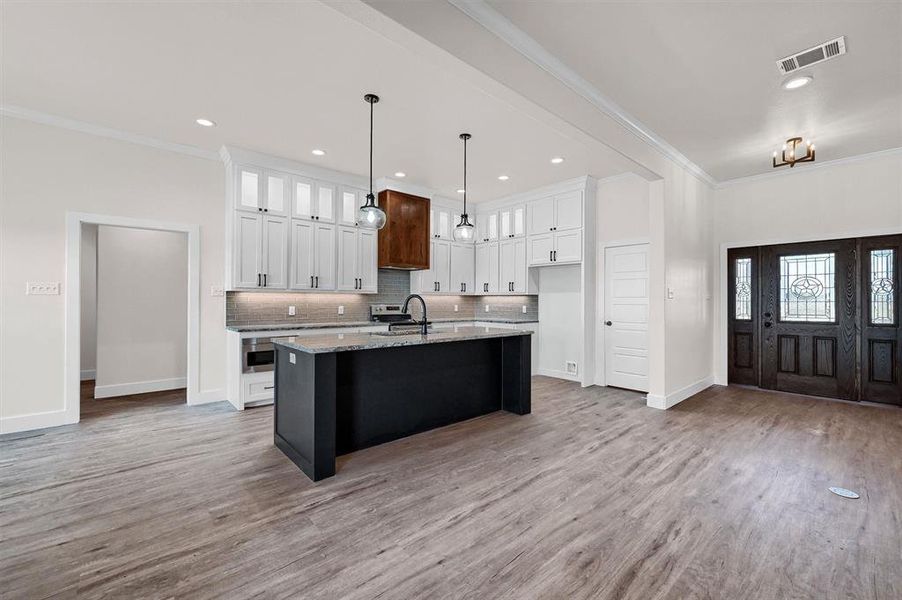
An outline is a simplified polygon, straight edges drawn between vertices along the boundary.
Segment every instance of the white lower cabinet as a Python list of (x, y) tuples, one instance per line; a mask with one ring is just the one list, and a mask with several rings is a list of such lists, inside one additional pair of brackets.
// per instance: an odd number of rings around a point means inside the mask
[(538, 266), (568, 263), (579, 263), (582, 259), (582, 230), (572, 230), (563, 232), (558, 232), (532, 236), (529, 239), (529, 266)]
[(492, 243), (486, 243), (477, 245), (475, 251), (475, 269), (476, 275), (475, 280), (476, 294), (496, 294), (499, 290), (499, 245), (496, 241)]
[(234, 280), (236, 288), (271, 289), (286, 289), (288, 285), (288, 224), (286, 218), (272, 215), (247, 213), (236, 211), (235, 243), (238, 250), (238, 255), (235, 264)]
[(355, 227), (339, 226), (338, 231), (338, 270), (337, 289), (344, 291), (377, 292), (377, 257), (376, 253), (377, 237), (377, 231)]
[(527, 294), (526, 240), (522, 238), (499, 242), (500, 284), (500, 293), (505, 294), (509, 293), (520, 294)]

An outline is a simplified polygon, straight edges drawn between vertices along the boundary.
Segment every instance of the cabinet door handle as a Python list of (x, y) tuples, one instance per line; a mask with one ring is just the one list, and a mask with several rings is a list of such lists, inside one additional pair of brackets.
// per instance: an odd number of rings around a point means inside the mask
[(556, 262), (557, 258), (556, 260), (556, 250), (553, 251), (554, 261)]
[(466, 283), (463, 284), (463, 290), (465, 294), (466, 292)]
[(314, 277), (312, 274), (310, 277), (310, 288), (313, 288), (314, 286)]
[(263, 210), (264, 212), (268, 212), (268, 208), (264, 208)]
[(260, 287), (261, 285), (261, 275), (259, 272), (257, 275), (257, 286)]
[(318, 288), (318, 276), (315, 276), (315, 287)]
[(263, 208), (262, 210), (262, 207), (258, 207), (258, 211), (261, 212), (262, 212)]
[(551, 249), (549, 252), (549, 261), (552, 261), (552, 257), (553, 255)]
[(263, 276), (263, 287), (266, 287), (267, 285), (267, 274), (264, 273)]

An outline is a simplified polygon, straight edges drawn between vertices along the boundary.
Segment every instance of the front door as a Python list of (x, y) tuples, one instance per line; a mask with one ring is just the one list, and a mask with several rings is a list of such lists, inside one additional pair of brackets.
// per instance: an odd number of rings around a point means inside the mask
[(837, 240), (735, 249), (728, 253), (729, 301), (729, 382), (754, 385), (764, 388), (850, 400), (862, 400), (902, 404), (902, 329), (899, 324), (899, 278), (902, 235), (869, 238)]

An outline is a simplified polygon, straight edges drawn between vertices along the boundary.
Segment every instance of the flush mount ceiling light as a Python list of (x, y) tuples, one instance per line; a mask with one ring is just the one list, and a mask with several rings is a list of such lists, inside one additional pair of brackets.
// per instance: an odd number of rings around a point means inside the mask
[(461, 133), (459, 137), (463, 142), (463, 210), (460, 216), (460, 220), (453, 232), (453, 239), (458, 242), (469, 242), (471, 243), (475, 241), (475, 227), (469, 222), (466, 205), (467, 201), (467, 142), (472, 136), (467, 133)]
[(397, 172), (395, 172), (394, 175), (395, 177), (402, 178), (406, 177), (406, 173), (399, 171)]
[(553, 164), (559, 164), (565, 161), (563, 157), (554, 157), (549, 161)]
[(497, 178), (501, 181), (507, 181), (509, 180), (509, 176), (507, 175), (501, 175)]
[(797, 149), (799, 145), (803, 143), (803, 138), (799, 137), (788, 138), (782, 148), (781, 157), (781, 162), (777, 163), (778, 152), (773, 152), (773, 167), (776, 168), (785, 166), (794, 167), (795, 163), (811, 162), (815, 162), (815, 147), (812, 141), (808, 140), (805, 144), (805, 155), (800, 155)]
[(323, 150), (319, 149), (312, 149), (311, 153), (316, 156), (323, 156), (327, 153)]
[(373, 108), (375, 103), (379, 102), (379, 96), (370, 93), (365, 95), (364, 99), (370, 106), (370, 134), (369, 157), (369, 191), (367, 195), (365, 204), (359, 208), (357, 221), (361, 227), (376, 229), (382, 229), (386, 223), (386, 213), (376, 205), (372, 182), (373, 176)]
[(217, 124), (215, 122), (209, 119), (203, 118), (198, 118), (195, 122), (199, 125), (205, 127), (213, 127)]
[(798, 75), (800, 76), (795, 76), (788, 79), (783, 82), (782, 87), (787, 90), (793, 90), (801, 88), (807, 85), (813, 81), (813, 75)]

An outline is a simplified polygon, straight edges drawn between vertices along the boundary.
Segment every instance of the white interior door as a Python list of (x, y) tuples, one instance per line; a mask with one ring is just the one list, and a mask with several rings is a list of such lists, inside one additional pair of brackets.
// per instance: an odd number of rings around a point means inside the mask
[(648, 320), (649, 298), (648, 263), (648, 244), (624, 246), (605, 248), (604, 307), (604, 324), (603, 329), (605, 352), (605, 373), (607, 385), (648, 392)]

